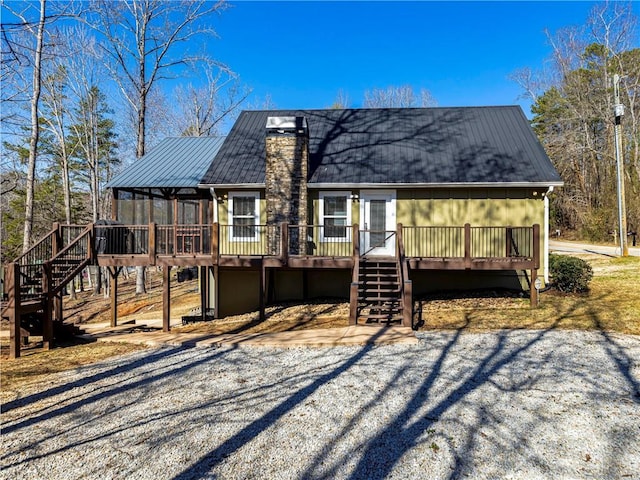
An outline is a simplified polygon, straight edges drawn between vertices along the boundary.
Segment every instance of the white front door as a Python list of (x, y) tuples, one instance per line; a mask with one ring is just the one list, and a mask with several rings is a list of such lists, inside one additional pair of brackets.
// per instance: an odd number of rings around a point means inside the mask
[(395, 256), (396, 250), (396, 196), (395, 191), (389, 190), (390, 191), (361, 191), (360, 195), (361, 241), (360, 250), (361, 254), (383, 256)]

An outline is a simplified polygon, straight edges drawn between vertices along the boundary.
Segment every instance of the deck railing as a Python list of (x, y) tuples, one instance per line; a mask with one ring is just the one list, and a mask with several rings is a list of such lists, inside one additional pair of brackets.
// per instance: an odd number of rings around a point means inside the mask
[(406, 257), (427, 257), (450, 258), (464, 257), (465, 248), (464, 237), (464, 226), (425, 226), (411, 227), (403, 226), (403, 239)]
[(311, 256), (334, 257), (350, 257), (353, 251), (352, 236), (352, 226), (326, 227), (323, 225), (287, 225), (288, 235), (287, 243), (289, 256)]
[(125, 254), (132, 255), (141, 255), (148, 254), (149, 250), (149, 225), (122, 225), (118, 224), (102, 225), (95, 225), (95, 246), (97, 254), (116, 255), (121, 255)]
[(156, 225), (156, 253), (162, 255), (190, 255), (211, 254), (211, 246), (212, 226), (207, 224), (196, 224), (194, 225)]
[[(400, 236), (395, 230), (381, 231), (358, 230), (350, 225), (336, 231), (335, 227), (328, 233), (323, 225), (232, 225), (206, 224), (184, 225), (95, 225), (96, 252), (100, 255), (186, 255), (305, 257), (353, 257), (355, 235), (359, 241), (359, 256), (380, 252), (377, 247), (386, 246), (389, 255), (393, 255), (403, 248), (405, 258), (436, 258), (445, 259), (468, 258), (489, 259), (496, 258), (529, 259), (534, 258), (536, 237), (533, 226), (521, 227), (501, 226), (473, 227), (468, 224), (461, 226), (399, 226), (402, 230)], [(51, 242), (48, 237), (35, 247), (39, 251), (19, 258), (19, 262), (29, 265), (30, 256), (44, 254), (51, 250)]]
[(275, 256), (280, 255), (281, 251), (280, 240), (280, 227), (277, 225), (219, 225), (219, 231), (218, 246), (220, 255), (247, 256)]
[(360, 240), (359, 242), (361, 251), (360, 256), (364, 257), (368, 255), (373, 254), (380, 251), (380, 249), (388, 251), (390, 256), (395, 256), (398, 249), (396, 234), (396, 230), (359, 230)]
[(411, 258), (532, 258), (534, 254), (534, 227), (491, 226), (487, 227), (472, 227), (468, 224), (461, 227), (436, 226), (414, 227), (403, 227), (403, 238), (406, 256)]

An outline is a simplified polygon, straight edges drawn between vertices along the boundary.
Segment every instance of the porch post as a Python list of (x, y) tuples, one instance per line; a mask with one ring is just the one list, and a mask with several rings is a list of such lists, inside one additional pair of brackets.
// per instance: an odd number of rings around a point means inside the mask
[[(212, 224), (211, 239), (211, 250), (212, 260), (213, 264), (217, 266), (219, 263), (219, 224), (216, 222)], [(217, 278), (216, 281), (217, 284)]]
[(112, 193), (111, 214), (111, 219), (113, 220), (117, 220), (118, 204), (118, 190), (114, 188), (113, 190), (112, 188)]
[(465, 256), (464, 260), (466, 269), (471, 269), (471, 225), (467, 222), (464, 226), (464, 254)]
[(150, 222), (148, 228), (149, 229), (148, 234), (148, 260), (150, 265), (152, 266), (156, 265), (156, 231), (157, 231), (155, 222)]
[(163, 267), (163, 332), (170, 332), (170, 276), (171, 266), (165, 264)]

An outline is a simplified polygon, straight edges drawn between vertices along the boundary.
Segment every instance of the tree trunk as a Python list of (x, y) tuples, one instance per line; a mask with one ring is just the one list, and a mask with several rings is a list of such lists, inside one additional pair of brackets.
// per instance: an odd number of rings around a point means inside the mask
[(25, 252), (30, 248), (32, 240), (33, 214), (33, 206), (37, 152), (40, 131), (39, 126), (39, 103), (41, 90), (42, 76), (41, 70), (43, 42), (45, 22), (46, 0), (40, 0), (40, 16), (37, 30), (33, 77), (33, 92), (31, 102), (31, 131), (29, 152), (25, 206), (24, 234), (23, 235), (23, 252)]

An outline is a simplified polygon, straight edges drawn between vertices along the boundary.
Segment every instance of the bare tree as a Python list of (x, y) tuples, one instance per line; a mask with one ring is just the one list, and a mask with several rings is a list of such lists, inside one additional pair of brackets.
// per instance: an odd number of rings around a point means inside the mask
[(33, 205), (38, 144), (40, 135), (39, 115), (40, 99), (42, 84), (42, 55), (45, 31), (46, 13), (46, 0), (40, 0), (37, 13), (39, 17), (34, 21), (27, 17), (31, 12), (27, 10), (11, 12), (22, 21), (22, 26), (34, 37), (34, 44), (32, 48), (23, 54), (32, 56), (32, 88), (30, 98), (30, 124), (29, 153), (27, 165), (26, 186), (25, 214), (23, 234), (23, 253), (30, 248), (32, 240), (33, 218)]
[[(102, 47), (107, 60), (106, 64), (126, 101), (136, 116), (136, 158), (142, 157), (146, 150), (147, 112), (147, 100), (156, 83), (177, 74), (179, 69), (192, 65), (203, 59), (203, 55), (188, 50), (189, 46), (195, 44), (198, 38), (216, 36), (204, 20), (215, 13), (219, 13), (227, 6), (225, 1), (190, 0), (181, 2), (170, 2), (158, 0), (126, 0), (115, 2), (108, 0), (94, 0), (94, 13), (87, 22), (102, 35), (105, 41)], [(136, 293), (146, 292), (144, 268), (138, 268)]]
[(335, 109), (344, 109), (349, 108), (351, 104), (351, 100), (348, 94), (343, 89), (339, 89), (337, 93), (336, 97), (333, 103), (330, 108)]
[(640, 79), (640, 49), (634, 49), (636, 21), (630, 4), (618, 2), (603, 2), (594, 6), (586, 25), (564, 28), (553, 34), (547, 32), (548, 41), (552, 48), (552, 55), (544, 69), (535, 70), (524, 68), (511, 75), (523, 88), (525, 96), (532, 99), (533, 125), (554, 164), (565, 181), (565, 186), (552, 198), (557, 223), (566, 228), (578, 230), (586, 237), (605, 241), (607, 232), (615, 228), (611, 220), (615, 217), (615, 192), (616, 174), (614, 150), (612, 79), (614, 73), (626, 77), (622, 87), (623, 101), (627, 108), (623, 124), (625, 141), (626, 175), (630, 182), (631, 191), (636, 193), (627, 202), (630, 224), (640, 222), (640, 203), (636, 198), (640, 197), (640, 150), (638, 86)]
[(398, 108), (421, 107), (427, 107), (434, 106), (436, 103), (433, 97), (429, 91), (422, 88), (417, 96), (410, 85), (404, 85), (402, 86), (389, 86), (383, 89), (375, 88), (371, 90), (366, 90), (364, 94), (364, 101), (363, 106), (366, 108)]
[(177, 127), (180, 134), (187, 136), (206, 136), (218, 134), (221, 123), (233, 116), (240, 104), (246, 100), (251, 90), (241, 85), (236, 75), (226, 67), (208, 61), (204, 68), (204, 76), (207, 82), (201, 87), (196, 87), (191, 84), (177, 87), (174, 94), (175, 102), (178, 106), (179, 110), (175, 116), (173, 124)]

